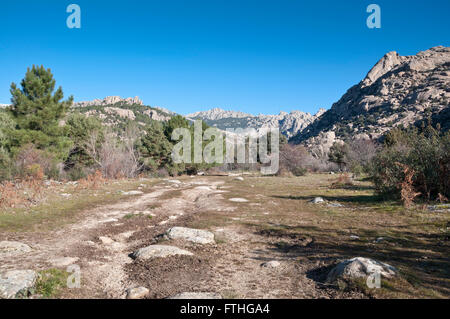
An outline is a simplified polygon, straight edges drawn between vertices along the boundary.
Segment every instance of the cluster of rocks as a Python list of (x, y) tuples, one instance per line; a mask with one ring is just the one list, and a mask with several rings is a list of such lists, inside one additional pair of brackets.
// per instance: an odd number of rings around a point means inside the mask
[(109, 96), (103, 99), (95, 99), (91, 101), (85, 101), (77, 102), (73, 103), (73, 107), (79, 107), (98, 106), (102, 106), (111, 105), (115, 104), (120, 103), (131, 105), (143, 105), (143, 101), (141, 100), (137, 97), (131, 98), (132, 97), (126, 98), (122, 98), (119, 96)]

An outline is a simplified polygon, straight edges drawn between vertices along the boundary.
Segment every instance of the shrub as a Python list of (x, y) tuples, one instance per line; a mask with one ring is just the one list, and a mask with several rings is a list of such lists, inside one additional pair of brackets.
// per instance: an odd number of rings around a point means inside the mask
[[(443, 135), (437, 130), (429, 126), (420, 131), (416, 128), (408, 130), (402, 130), (396, 129), (387, 135), (383, 149), (374, 157), (372, 165), (371, 175), (378, 193), (393, 195), (398, 198), (402, 198), (410, 197), (415, 194), (412, 198), (419, 196), (428, 200), (435, 199), (440, 196), (450, 197), (450, 131)], [(406, 193), (412, 193), (407, 197)]]
[(299, 145), (285, 144), (280, 147), (280, 167), (279, 174), (285, 174), (287, 171), (295, 176), (301, 176), (305, 175), (307, 171), (306, 167), (311, 163), (312, 157), (308, 152), (304, 146)]

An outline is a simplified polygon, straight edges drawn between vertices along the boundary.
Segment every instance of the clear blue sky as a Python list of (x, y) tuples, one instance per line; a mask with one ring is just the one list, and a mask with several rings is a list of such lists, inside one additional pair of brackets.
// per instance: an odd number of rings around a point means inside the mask
[[(182, 114), (214, 107), (239, 110), (252, 113), (277, 113), (281, 111), (299, 110), (314, 112), (320, 107), (328, 108), (351, 86), (360, 81), (379, 58), (389, 51), (395, 50), (402, 55), (410, 55), (437, 45), (449, 46), (450, 28), (450, 0), (372, 0), (318, 1), (282, 0), (263, 1), (231, 0), (170, 0), (148, 1), (126, 0), (121, 1), (85, 0), (22, 0), (18, 1), (0, 1), (0, 103), (10, 103), (9, 84), (21, 81), (28, 65), (41, 64), (53, 71), (58, 84), (63, 87), (65, 95), (74, 95), (76, 101), (100, 98), (110, 95), (139, 96), (149, 105), (166, 107)], [(81, 6), (82, 28), (78, 30), (66, 28), (66, 7), (73, 2)], [(382, 12), (382, 29), (368, 29), (366, 7), (371, 3), (380, 4)]]

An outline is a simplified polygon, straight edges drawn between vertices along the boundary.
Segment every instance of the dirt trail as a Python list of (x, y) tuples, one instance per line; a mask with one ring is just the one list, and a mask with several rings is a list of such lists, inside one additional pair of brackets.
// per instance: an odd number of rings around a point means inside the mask
[[(7, 240), (17, 240), (30, 245), (34, 250), (0, 262), (0, 270), (11, 269), (44, 269), (55, 267), (65, 268), (63, 257), (70, 257), (81, 269), (82, 289), (68, 289), (63, 297), (70, 298), (125, 298), (127, 288), (143, 286), (150, 290), (149, 298), (164, 298), (180, 292), (216, 292), (227, 298), (322, 298), (336, 297), (334, 290), (321, 289), (316, 282), (307, 275), (308, 271), (318, 266), (306, 260), (301, 261), (274, 248), (275, 239), (263, 234), (258, 234), (238, 224), (227, 223), (220, 227), (210, 229), (221, 242), (214, 245), (199, 245), (177, 240), (164, 243), (191, 251), (194, 256), (179, 256), (142, 261), (130, 259), (129, 254), (139, 248), (160, 242), (160, 235), (173, 226), (189, 226), (196, 214), (207, 211), (223, 214), (236, 209), (231, 202), (225, 200), (222, 193), (227, 191), (221, 188), (227, 179), (193, 178), (185, 181), (167, 180), (154, 186), (143, 195), (133, 196), (117, 204), (104, 206), (85, 213), (83, 219), (58, 231), (40, 235), (25, 235)], [(280, 265), (273, 268), (260, 266), (265, 262), (277, 260)]]

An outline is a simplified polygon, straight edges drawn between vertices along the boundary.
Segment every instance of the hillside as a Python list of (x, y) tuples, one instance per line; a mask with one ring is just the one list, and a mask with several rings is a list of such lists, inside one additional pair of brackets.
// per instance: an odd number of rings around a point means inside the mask
[(344, 140), (350, 137), (378, 138), (393, 127), (402, 125), (406, 127), (417, 123), (431, 116), (435, 124), (440, 123), (443, 129), (449, 130), (450, 78), (450, 48), (438, 46), (411, 56), (401, 56), (395, 52), (389, 52), (373, 67), (362, 81), (348, 90), (338, 102), (334, 103), (330, 110), (324, 113), (320, 118), (298, 134), (291, 141), (298, 143), (304, 143), (313, 147), (319, 148), (323, 151), (336, 140)]
[(136, 97), (123, 99), (116, 96), (111, 96), (102, 100), (98, 99), (93, 100), (93, 101), (79, 102), (74, 103), (71, 109), (72, 112), (79, 112), (89, 116), (95, 116), (99, 118), (108, 126), (121, 126), (125, 124), (129, 121), (133, 121), (142, 126), (150, 123), (154, 120), (159, 121), (167, 121), (172, 115), (160, 109), (144, 105), (140, 99)]
[(187, 118), (193, 120), (200, 119), (209, 125), (224, 130), (228, 128), (253, 128), (257, 130), (264, 128), (279, 127), (282, 134), (283, 134), (289, 138), (294, 136), (316, 120), (326, 110), (320, 109), (318, 113), (314, 115), (299, 111), (293, 111), (289, 113), (281, 112), (277, 115), (255, 115), (234, 111), (227, 111), (219, 108), (215, 108), (210, 110), (202, 112), (198, 112), (186, 115)]

